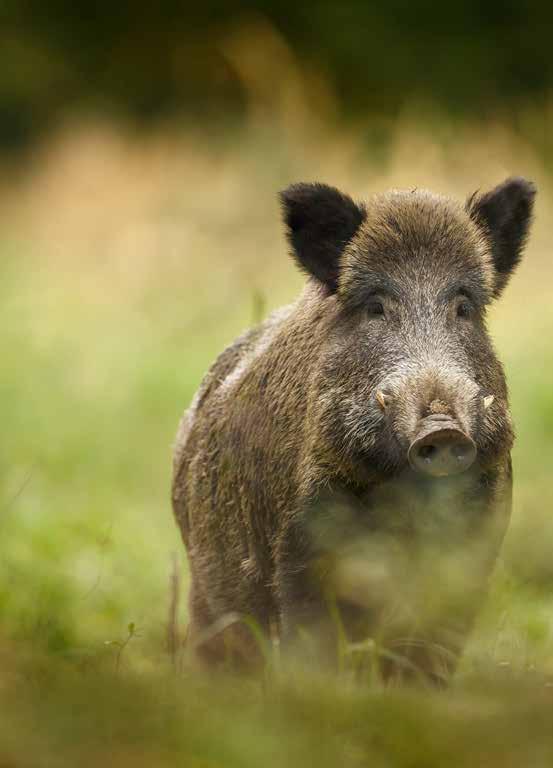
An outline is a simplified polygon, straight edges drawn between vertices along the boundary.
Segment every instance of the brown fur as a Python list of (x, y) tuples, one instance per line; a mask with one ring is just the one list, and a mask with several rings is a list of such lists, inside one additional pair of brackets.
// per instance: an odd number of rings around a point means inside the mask
[[(208, 373), (178, 432), (174, 462), (173, 505), (188, 553), (191, 574), (190, 640), (201, 657), (211, 662), (229, 654), (250, 662), (256, 651), (247, 627), (224, 619), (236, 614), (253, 617), (267, 634), (274, 627), (284, 643), (293, 645), (302, 626), (315, 636), (320, 652), (334, 653), (337, 625), (329, 619), (329, 604), (337, 606), (350, 639), (379, 636), (394, 654), (406, 638), (401, 654), (433, 680), (453, 668), (505, 530), (510, 510), (512, 433), (504, 375), (485, 329), (485, 307), (505, 284), (507, 256), (503, 252), (499, 279), (490, 227), (473, 200), (467, 210), (450, 200), (422, 191), (388, 193), (356, 208), (352, 200), (321, 185), (298, 185), (283, 193), (283, 204), (295, 257), (312, 275), (295, 304), (278, 311), (223, 352)], [(416, 476), (407, 463), (407, 450), (425, 416), (446, 413), (475, 441), (479, 454), (475, 467), (458, 477), (427, 481)], [(466, 581), (428, 617), (416, 618), (420, 605), (405, 598), (392, 621), (389, 614), (412, 577), (406, 564), (434, 542), (441, 553), (445, 535), (449, 552), (477, 552)], [(371, 566), (382, 553), (388, 576), (383, 584), (371, 576)], [(405, 676), (388, 654), (380, 665), (386, 677)], [(459, 316), (459, 294), (470, 296), (470, 320)], [(383, 412), (374, 395), (384, 389), (391, 405)], [(402, 552), (396, 572), (390, 565), (396, 545)], [(517, 232), (516, 264), (526, 232)], [(484, 410), (481, 398), (493, 393), (494, 405)], [(518, 190), (525, 200), (534, 193), (529, 185)], [(517, 197), (509, 187), (507, 203), (514, 207)], [(352, 562), (363, 566), (354, 579)], [(485, 198), (489, 207), (496, 202), (492, 193)], [(366, 313), (378, 297), (376, 313)]]

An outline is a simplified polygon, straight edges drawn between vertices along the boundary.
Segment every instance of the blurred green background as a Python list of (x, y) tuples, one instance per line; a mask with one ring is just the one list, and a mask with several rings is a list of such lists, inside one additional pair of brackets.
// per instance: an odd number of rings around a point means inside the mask
[[(541, 3), (375, 3), (205, 2), (196, 8), (167, 0), (156, 5), (26, 1), (3, 3), (0, 36), (3, 66), (0, 76), (0, 420), (0, 652), (5, 670), (0, 679), (0, 765), (72, 765), (103, 760), (112, 765), (366, 765), (551, 765), (550, 690), (553, 671), (553, 534), (551, 466), (553, 459), (553, 316), (550, 257), (552, 60), (548, 49), (552, 10)], [(538, 184), (536, 219), (526, 257), (501, 302), (490, 313), (490, 329), (506, 367), (518, 437), (515, 450), (515, 514), (490, 591), (453, 690), (437, 700), (432, 693), (386, 692), (301, 676), (278, 684), (279, 696), (268, 699), (253, 683), (206, 682), (172, 669), (167, 636), (175, 568), (181, 587), (177, 628), (182, 639), (186, 622), (186, 562), (169, 504), (171, 445), (180, 416), (214, 356), (239, 333), (272, 308), (292, 300), (302, 283), (285, 252), (276, 194), (292, 180), (322, 180), (362, 198), (387, 188), (424, 186), (463, 198), (516, 172)]]

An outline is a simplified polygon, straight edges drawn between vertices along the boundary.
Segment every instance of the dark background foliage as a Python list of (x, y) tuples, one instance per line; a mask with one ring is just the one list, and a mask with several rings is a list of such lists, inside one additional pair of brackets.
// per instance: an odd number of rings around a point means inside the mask
[(342, 2), (278, 0), (207, 0), (193, 3), (165, 0), (153, 3), (53, 0), (7, 0), (3, 5), (0, 39), (3, 66), (0, 75), (0, 143), (5, 146), (19, 146), (42, 134), (70, 109), (104, 110), (146, 125), (168, 116), (219, 120), (222, 115), (240, 118), (244, 104), (243, 84), (220, 45), (226, 34), (254, 17), (263, 19), (279, 33), (302, 64), (322, 73), (336, 91), (339, 115), (349, 117), (383, 115), (394, 118), (412, 98), (429, 100), (455, 115), (483, 117), (501, 110), (508, 112), (547, 99), (553, 78), (553, 59), (549, 55), (553, 7), (540, 1), (456, 0), (445, 3), (403, 0), (346, 0)]

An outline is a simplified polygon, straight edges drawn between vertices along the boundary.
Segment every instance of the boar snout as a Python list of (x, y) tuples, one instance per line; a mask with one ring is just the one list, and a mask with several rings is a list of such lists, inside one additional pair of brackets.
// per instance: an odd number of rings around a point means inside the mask
[(457, 474), (465, 471), (473, 464), (477, 453), (474, 441), (461, 430), (456, 422), (440, 415), (426, 419), (421, 430), (409, 448), (408, 455), (409, 462), (412, 468), (421, 473), (435, 477), (439, 477)]

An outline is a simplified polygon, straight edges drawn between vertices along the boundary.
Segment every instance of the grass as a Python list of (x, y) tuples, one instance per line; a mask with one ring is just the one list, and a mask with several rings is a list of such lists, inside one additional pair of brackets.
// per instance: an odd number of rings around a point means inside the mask
[(551, 688), (537, 688), (524, 681), (495, 680), (491, 689), (482, 685), (445, 695), (408, 691), (385, 691), (355, 688), (337, 682), (300, 676), (299, 680), (273, 681), (270, 695), (248, 684), (218, 679), (217, 688), (193, 677), (174, 679), (159, 674), (115, 677), (100, 670), (84, 674), (73, 665), (38, 664), (36, 658), (31, 666), (27, 661), (12, 675), (18, 679), (3, 688), (3, 704), (17, 700), (17, 707), (6, 707), (0, 726), (2, 764), (10, 766), (30, 765), (61, 766), (80, 765), (199, 766), (280, 766), (284, 765), (351, 766), (467, 766), (476, 764), (490, 766), (549, 765), (553, 755), (553, 741), (550, 730)]
[[(388, 161), (372, 159), (359, 137), (338, 135), (303, 117), (303, 123), (253, 121), (249, 133), (226, 146), (215, 146), (192, 134), (159, 136), (148, 141), (95, 126), (75, 127), (43, 148), (24, 172), (4, 180), (1, 191), (0, 340), (2, 359), (0, 410), (0, 649), (4, 670), (0, 684), (0, 765), (187, 765), (200, 767), (265, 765), (550, 766), (553, 749), (549, 719), (553, 665), (553, 591), (551, 489), (553, 431), (551, 266), (548, 239), (552, 198), (547, 174), (528, 148), (496, 126), (486, 133), (441, 131), (439, 138), (424, 135), (407, 118), (394, 137)], [(171, 445), (180, 415), (214, 356), (258, 315), (293, 298), (302, 282), (285, 255), (275, 192), (291, 180), (321, 178), (362, 196), (390, 186), (426, 186), (460, 195), (497, 182), (513, 171), (535, 178), (540, 188), (536, 225), (527, 257), (503, 300), (490, 314), (490, 328), (507, 369), (518, 436), (515, 452), (515, 515), (491, 589), (453, 689), (445, 694), (380, 689), (378, 685), (354, 686), (351, 681), (271, 670), (268, 685), (225, 678), (201, 680), (185, 667), (176, 673), (166, 644), (176, 561), (184, 594), (187, 564), (169, 505)], [(181, 634), (186, 621), (184, 598), (178, 614)]]

